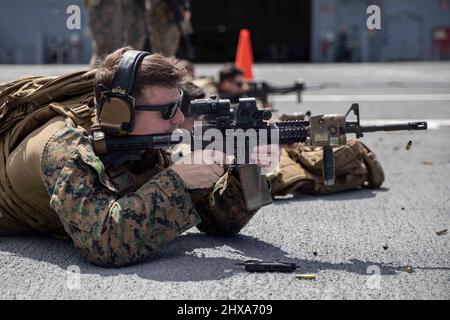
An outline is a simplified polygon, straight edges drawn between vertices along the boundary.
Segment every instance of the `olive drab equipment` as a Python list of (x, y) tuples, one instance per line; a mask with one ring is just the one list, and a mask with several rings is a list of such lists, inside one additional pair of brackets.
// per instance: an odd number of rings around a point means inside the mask
[(95, 115), (94, 96), (93, 91), (95, 70), (77, 72), (58, 77), (23, 77), (0, 85), (0, 148), (1, 152), (0, 163), (0, 214), (6, 214), (14, 218), (21, 212), (33, 210), (21, 200), (22, 196), (15, 193), (6, 172), (6, 167), (9, 156), (25, 137), (51, 119), (59, 115), (70, 118), (78, 125), (88, 130), (90, 129), (92, 119)]

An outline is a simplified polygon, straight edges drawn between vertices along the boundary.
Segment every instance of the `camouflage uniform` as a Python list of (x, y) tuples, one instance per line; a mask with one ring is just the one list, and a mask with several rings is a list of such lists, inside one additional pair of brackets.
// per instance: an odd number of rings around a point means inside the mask
[(132, 47), (137, 50), (149, 50), (148, 44), (149, 38), (149, 25), (146, 19), (146, 13), (145, 0), (119, 0), (121, 8), (122, 13), (123, 33), (123, 37), (124, 45), (128, 45)]
[[(83, 256), (93, 263), (104, 266), (121, 266), (141, 260), (149, 256), (180, 234), (194, 226), (200, 230), (212, 235), (225, 236), (237, 234), (248, 222), (256, 212), (246, 210), (238, 175), (233, 171), (226, 172), (213, 188), (193, 191), (187, 190), (184, 183), (176, 173), (167, 167), (170, 163), (160, 151), (153, 151), (151, 164), (143, 175), (145, 179), (131, 192), (121, 196), (105, 170), (103, 163), (95, 154), (87, 131), (73, 122), (70, 118), (55, 121), (54, 118), (31, 134), (42, 147), (37, 148), (30, 159), (37, 163), (40, 169), (39, 173), (15, 168), (24, 183), (13, 186), (19, 194), (26, 182), (39, 181), (44, 185), (47, 194), (39, 199), (40, 203), (47, 203), (47, 208), (34, 211), (34, 217), (27, 217), (36, 221), (32, 228), (57, 234), (59, 225), (68, 234)], [(13, 173), (14, 166), (19, 163), (27, 168), (33, 168), (37, 164), (20, 163), (21, 159), (29, 159), (24, 155), (30, 146), (29, 139), (24, 141), (13, 156), (20, 162), (9, 161), (9, 171)], [(45, 215), (45, 221), (40, 223), (42, 210), (50, 213)], [(44, 223), (52, 224), (53, 229), (49, 230)], [(14, 174), (9, 178), (15, 182)], [(32, 201), (24, 197), (23, 202)]]
[(175, 56), (181, 40), (182, 33), (179, 25), (181, 17), (176, 17), (169, 3), (169, 0), (150, 0), (150, 10), (147, 11), (147, 15), (149, 24), (149, 31), (151, 47), (152, 52), (156, 53), (157, 52), (167, 56)]
[(175, 56), (181, 39), (181, 32), (173, 12), (167, 0), (148, 0), (149, 6), (147, 9), (145, 0), (119, 0), (122, 14), (123, 32), (123, 37), (124, 45), (129, 45), (138, 50), (149, 50), (154, 53), (158, 52), (168, 56)]
[(98, 59), (103, 57), (117, 49), (121, 45), (119, 4), (118, 0), (113, 0), (109, 1), (103, 0), (85, 0), (85, 5), (87, 9), (89, 17), (89, 24), (93, 39), (93, 44), (94, 50), (90, 64), (95, 65)]
[(147, 9), (145, 0), (114, 0), (110, 1), (102, 0), (85, 0), (85, 4), (89, 14), (89, 23), (93, 39), (94, 52), (91, 61), (91, 65), (95, 65), (98, 59), (110, 53), (124, 45), (128, 45), (138, 50), (149, 50), (154, 53), (158, 52), (168, 56), (175, 56), (181, 40), (180, 17), (176, 17), (170, 5), (168, 0), (148, 0), (150, 5)]

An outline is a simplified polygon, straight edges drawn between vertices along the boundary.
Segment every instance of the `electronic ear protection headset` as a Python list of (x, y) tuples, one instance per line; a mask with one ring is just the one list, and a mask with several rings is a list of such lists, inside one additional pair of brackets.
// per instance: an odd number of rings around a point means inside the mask
[(131, 95), (133, 91), (136, 77), (139, 67), (142, 61), (149, 53), (144, 51), (130, 50), (125, 52), (119, 65), (112, 83), (112, 89), (103, 84), (99, 85), (101, 92), (101, 99), (98, 110), (99, 126), (104, 133), (109, 134), (122, 136), (127, 134), (133, 130), (135, 111), (135, 98)]

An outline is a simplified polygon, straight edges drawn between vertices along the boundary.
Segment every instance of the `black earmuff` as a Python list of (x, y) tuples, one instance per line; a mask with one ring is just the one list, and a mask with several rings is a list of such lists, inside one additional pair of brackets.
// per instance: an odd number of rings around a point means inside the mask
[(136, 75), (140, 65), (145, 56), (150, 54), (144, 51), (130, 50), (126, 51), (119, 65), (112, 84), (112, 88), (102, 85), (98, 86), (102, 94), (98, 115), (100, 128), (107, 134), (118, 135), (125, 135), (133, 130), (135, 110), (135, 98), (131, 95), (133, 91)]

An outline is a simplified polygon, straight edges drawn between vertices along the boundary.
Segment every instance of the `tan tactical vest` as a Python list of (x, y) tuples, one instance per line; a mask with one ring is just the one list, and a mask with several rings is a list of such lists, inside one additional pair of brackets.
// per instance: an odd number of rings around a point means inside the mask
[[(15, 80), (0, 86), (0, 147), (2, 151), (0, 159), (0, 235), (2, 231), (2, 223), (13, 227), (3, 234), (17, 234), (30, 232), (29, 226), (38, 231), (54, 233), (55, 230), (61, 230), (61, 226), (56, 223), (44, 223), (33, 218), (37, 210), (41, 210), (44, 217), (50, 215), (42, 201), (42, 184), (38, 184), (34, 178), (29, 181), (23, 181), (19, 178), (11, 183), (7, 171), (8, 161), (17, 161), (18, 166), (22, 163), (31, 163), (30, 166), (36, 166), (33, 161), (29, 162), (11, 156), (15, 149), (26, 139), (31, 139), (35, 130), (47, 123), (52, 130), (61, 125), (61, 121), (51, 120), (58, 116), (62, 119), (69, 117), (77, 124), (89, 129), (94, 115), (93, 90), (93, 83), (95, 71), (86, 72), (82, 71), (59, 77), (26, 77)], [(20, 168), (9, 164), (14, 176), (18, 177), (19, 170), (36, 170), (40, 168)], [(18, 193), (12, 185), (21, 186), (22, 192)]]

